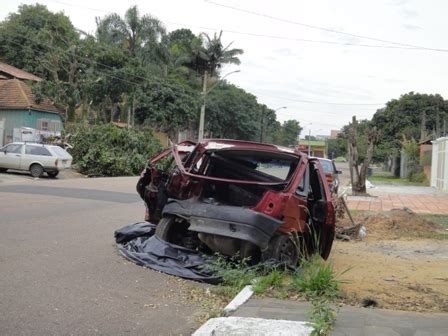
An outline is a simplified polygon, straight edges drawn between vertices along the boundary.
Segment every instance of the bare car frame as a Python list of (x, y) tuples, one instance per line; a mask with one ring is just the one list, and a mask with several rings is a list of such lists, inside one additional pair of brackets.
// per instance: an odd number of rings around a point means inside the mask
[(231, 256), (238, 254), (255, 262), (272, 259), (295, 267), (300, 258), (318, 252), (325, 260), (330, 253), (335, 231), (335, 215), (331, 196), (324, 172), (317, 158), (308, 158), (306, 154), (293, 149), (267, 144), (243, 141), (221, 140), (206, 140), (202, 143), (182, 142), (161, 153), (149, 161), (149, 165), (143, 172), (137, 184), (137, 190), (147, 206), (146, 220), (157, 224), (156, 235), (168, 242), (194, 249), (209, 250)]

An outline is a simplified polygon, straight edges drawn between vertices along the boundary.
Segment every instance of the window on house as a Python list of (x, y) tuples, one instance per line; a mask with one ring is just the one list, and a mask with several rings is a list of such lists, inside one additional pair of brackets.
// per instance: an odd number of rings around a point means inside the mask
[(47, 119), (38, 119), (37, 122), (37, 129), (40, 130), (46, 131), (49, 130), (49, 120)]
[(49, 129), (47, 130), (54, 132), (60, 132), (61, 130), (61, 122), (57, 120), (51, 120), (49, 123)]

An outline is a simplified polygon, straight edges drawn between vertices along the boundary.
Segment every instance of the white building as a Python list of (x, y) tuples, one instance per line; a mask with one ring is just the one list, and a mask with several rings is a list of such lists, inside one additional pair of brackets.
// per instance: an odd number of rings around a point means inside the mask
[(432, 149), (431, 177), (431, 186), (435, 187), (439, 190), (448, 192), (448, 137), (443, 137), (432, 141), (433, 146)]

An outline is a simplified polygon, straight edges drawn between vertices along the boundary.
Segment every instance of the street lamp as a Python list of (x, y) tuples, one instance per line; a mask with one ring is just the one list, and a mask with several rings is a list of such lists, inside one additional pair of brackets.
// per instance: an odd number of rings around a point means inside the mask
[[(198, 142), (203, 142), (204, 130), (205, 112), (206, 102), (206, 98), (207, 94), (215, 88), (218, 84), (219, 83), (215, 83), (208, 91), (207, 88), (207, 76), (208, 72), (206, 70), (204, 73), (204, 78), (202, 96), (202, 103), (201, 108), (199, 125)], [(240, 70), (236, 70), (226, 74), (226, 75), (222, 77), (219, 81), (221, 81), (226, 77), (234, 73), (236, 73), (240, 72)]]
[[(260, 127), (260, 143), (264, 142), (263, 141), (264, 125), (264, 114), (265, 110), (263, 105), (261, 109)], [(274, 113), (281, 109), (287, 109), (286, 105), (281, 107), (277, 108), (273, 110), (274, 112)]]

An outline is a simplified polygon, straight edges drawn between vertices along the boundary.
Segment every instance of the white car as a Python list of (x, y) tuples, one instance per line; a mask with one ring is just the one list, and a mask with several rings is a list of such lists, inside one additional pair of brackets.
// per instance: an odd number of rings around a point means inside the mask
[(59, 146), (25, 142), (14, 142), (0, 148), (0, 172), (4, 172), (9, 169), (29, 171), (33, 177), (41, 177), (45, 171), (49, 177), (56, 177), (60, 170), (70, 168), (72, 163), (72, 156), (65, 150)]

